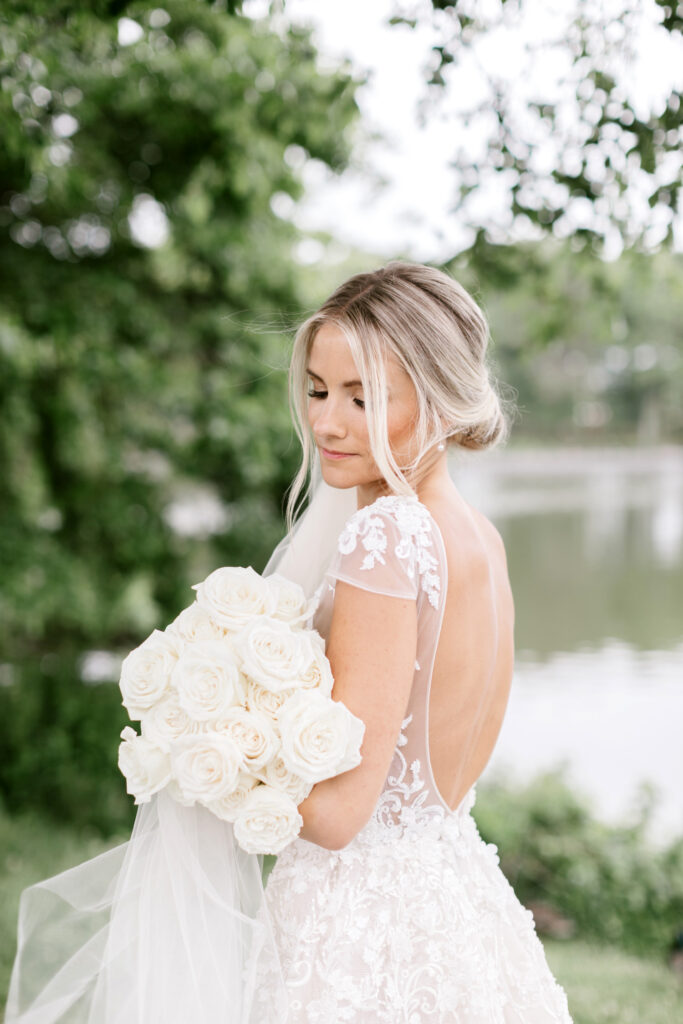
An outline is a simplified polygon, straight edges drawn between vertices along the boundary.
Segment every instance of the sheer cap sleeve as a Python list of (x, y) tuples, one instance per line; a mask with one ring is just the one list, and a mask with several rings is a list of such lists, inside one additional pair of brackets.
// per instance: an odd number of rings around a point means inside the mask
[(389, 495), (378, 498), (371, 504), (355, 511), (347, 520), (338, 538), (337, 545), (326, 572), (326, 576), (347, 582), (372, 592), (417, 600), (423, 593), (435, 608), (439, 607), (441, 599), (437, 557), (433, 545), (430, 513), (415, 496)]

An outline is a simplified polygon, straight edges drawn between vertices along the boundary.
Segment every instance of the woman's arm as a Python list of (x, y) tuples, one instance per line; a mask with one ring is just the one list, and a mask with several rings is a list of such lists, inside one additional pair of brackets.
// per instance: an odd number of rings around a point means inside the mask
[(349, 843), (370, 818), (386, 778), (407, 706), (414, 675), (417, 641), (417, 609), (415, 599), (383, 596), (337, 579), (327, 653), (334, 679), (333, 698), (341, 701), (366, 724), (361, 752), (363, 762), (355, 768), (315, 785), (310, 794), (298, 807), (304, 821), (300, 837), (328, 849), (340, 849)]

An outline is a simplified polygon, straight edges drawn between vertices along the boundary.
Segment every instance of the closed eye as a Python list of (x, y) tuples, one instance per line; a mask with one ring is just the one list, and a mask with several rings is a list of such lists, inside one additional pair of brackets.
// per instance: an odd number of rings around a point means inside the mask
[[(312, 389), (307, 392), (309, 397), (314, 398), (322, 399), (326, 397), (328, 392)], [(363, 400), (356, 398), (352, 399), (356, 405), (361, 409), (365, 409), (365, 403)]]

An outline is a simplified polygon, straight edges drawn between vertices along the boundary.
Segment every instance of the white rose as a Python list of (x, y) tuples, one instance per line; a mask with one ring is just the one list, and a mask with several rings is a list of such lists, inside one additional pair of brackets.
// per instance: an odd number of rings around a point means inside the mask
[(119, 684), (123, 698), (122, 703), (127, 709), (131, 719), (137, 719), (158, 700), (168, 688), (172, 671), (183, 650), (184, 644), (180, 637), (155, 629), (145, 641), (127, 655), (122, 664), (121, 675)]
[(188, 714), (181, 706), (176, 691), (169, 691), (150, 709), (142, 715), (141, 723), (142, 735), (161, 749), (170, 752), (172, 742), (181, 737), (197, 731), (197, 727)]
[(254, 770), (262, 767), (278, 753), (280, 741), (272, 722), (262, 713), (237, 706), (230, 708), (212, 723), (212, 727), (218, 734), (230, 736), (245, 757), (245, 769)]
[(313, 615), (317, 602), (313, 599), (307, 599), (303, 588), (298, 584), (277, 573), (274, 573), (265, 578), (275, 598), (275, 607), (271, 614), (273, 618), (287, 622), (290, 626), (302, 625)]
[(248, 709), (258, 711), (266, 715), (276, 723), (279, 711), (288, 698), (296, 692), (295, 688), (288, 688), (276, 692), (268, 690), (251, 680), (247, 680), (246, 695), (246, 705)]
[(205, 806), (218, 817), (229, 822), (233, 822), (240, 812), (251, 790), (260, 783), (253, 775), (240, 771), (235, 789), (230, 793), (215, 801), (206, 802)]
[(298, 805), (310, 794), (313, 784), (290, 772), (281, 757), (276, 757), (267, 763), (259, 774), (259, 778), (272, 787), (285, 793)]
[(196, 736), (182, 739), (173, 744), (171, 751), (171, 761), (173, 772), (185, 801), (199, 800), (203, 803), (220, 799), (234, 790), (237, 783), (239, 772), (245, 763), (240, 750), (228, 736), (211, 733), (202, 733)]
[(312, 650), (312, 658), (308, 666), (299, 679), (300, 686), (304, 688), (316, 689), (321, 692), (324, 696), (329, 697), (332, 692), (334, 681), (329, 661), (319, 644), (311, 644)]
[(341, 773), (359, 764), (361, 760), (360, 748), (365, 730), (362, 720), (353, 715), (345, 705), (325, 696), (317, 690), (299, 690), (284, 704), (278, 715), (282, 744), (281, 757), (290, 771), (308, 781), (314, 783)]
[(235, 647), (242, 659), (242, 670), (245, 675), (266, 689), (277, 691), (297, 686), (301, 675), (308, 668), (313, 656), (313, 647), (307, 633), (292, 630), (285, 622), (268, 617), (261, 617), (248, 624), (234, 639)]
[(166, 788), (166, 792), (177, 802), (184, 806), (193, 806), (196, 802), (194, 798), (189, 798), (185, 796), (178, 783), (174, 778), (171, 778)]
[(266, 785), (261, 785), (254, 788), (248, 795), (234, 823), (234, 835), (240, 846), (248, 853), (262, 853), (277, 854), (297, 836), (303, 824), (303, 820), (293, 800), (283, 792)]
[(131, 727), (127, 725), (120, 734), (123, 741), (119, 746), (118, 755), (118, 765), (127, 782), (126, 791), (135, 797), (135, 805), (149, 802), (151, 796), (162, 789), (171, 779), (171, 768), (169, 756), (148, 740), (138, 735)]
[(180, 636), (183, 641), (190, 643), (223, 640), (225, 636), (220, 626), (215, 623), (204, 607), (203, 609), (196, 601), (181, 611), (177, 617), (167, 626), (165, 631)]
[(171, 677), (171, 684), (177, 690), (178, 702), (191, 718), (197, 721), (209, 721), (224, 713), (239, 697), (242, 692), (242, 687), (237, 666), (230, 651), (218, 643), (188, 645), (176, 664)]
[(215, 623), (230, 631), (240, 630), (245, 624), (256, 616), (272, 614), (275, 604), (275, 598), (264, 579), (250, 567), (222, 567), (215, 570), (202, 582), (192, 586), (197, 592), (197, 602), (210, 616)]

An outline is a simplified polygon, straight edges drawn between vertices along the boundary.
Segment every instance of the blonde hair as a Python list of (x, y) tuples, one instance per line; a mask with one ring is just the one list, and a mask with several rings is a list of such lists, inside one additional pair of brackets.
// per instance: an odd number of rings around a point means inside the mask
[[(394, 260), (373, 272), (356, 274), (340, 285), (315, 313), (301, 324), (295, 336), (289, 372), (289, 403), (296, 431), (302, 446), (302, 462), (288, 494), (286, 517), (288, 531), (292, 528), (295, 506), (308, 476), (309, 482), (303, 500), (309, 496), (316, 450), (307, 420), (308, 376), (306, 369), (314, 338), (323, 324), (335, 324), (346, 337), (364, 389), (371, 453), (391, 492), (402, 494), (415, 494), (409, 480), (427, 451), (442, 440), (467, 449), (486, 449), (508, 439), (509, 425), (501, 396), (491, 376), (486, 357), (490, 336), (486, 318), (472, 297), (455, 279), (435, 267)], [(418, 412), (415, 427), (418, 454), (402, 472), (389, 447), (387, 431), (387, 388), (385, 358), (390, 351), (413, 381), (417, 397)]]

